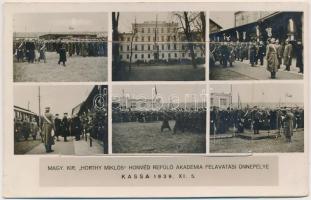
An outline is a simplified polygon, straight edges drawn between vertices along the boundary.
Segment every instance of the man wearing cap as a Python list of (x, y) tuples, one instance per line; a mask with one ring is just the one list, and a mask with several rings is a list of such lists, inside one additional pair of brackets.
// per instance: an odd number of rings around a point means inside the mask
[(289, 41), (289, 39), (287, 39), (286, 42), (285, 49), (284, 47), (283, 60), (284, 64), (286, 67), (286, 71), (290, 71), (290, 68), (292, 60), (293, 49), (292, 45)]
[(46, 107), (45, 110), (45, 112), (43, 116), (43, 121), (42, 132), (43, 142), (45, 146), (47, 154), (48, 153), (53, 152), (52, 148), (51, 148), (55, 143), (54, 144), (54, 139), (52, 135), (52, 130), (56, 130), (55, 129), (54, 123), (53, 116), (50, 112), (50, 107)]
[(267, 69), (271, 74), (271, 79), (275, 79), (276, 77), (276, 72), (278, 71), (278, 67), (279, 63), (278, 58), (277, 47), (275, 43), (275, 38), (273, 38), (270, 40), (270, 44), (268, 44), (267, 49), (266, 55), (267, 63)]
[(62, 135), (64, 138), (64, 142), (65, 142), (69, 141), (67, 140), (67, 136), (69, 135), (69, 121), (67, 115), (68, 117), (68, 113), (64, 113), (63, 119), (62, 119), (61, 123)]
[(284, 112), (285, 116), (284, 121), (284, 134), (286, 138), (286, 141), (289, 143), (291, 143), (291, 137), (293, 136), (294, 120), (294, 114), (289, 110), (291, 109), (285, 109)]

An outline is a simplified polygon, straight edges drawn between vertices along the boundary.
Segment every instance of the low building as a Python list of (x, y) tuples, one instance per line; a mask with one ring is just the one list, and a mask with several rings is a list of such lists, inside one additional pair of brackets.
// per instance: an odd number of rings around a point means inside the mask
[(218, 32), (222, 30), (222, 26), (221, 26), (213, 20), (211, 19), (209, 19), (209, 33), (214, 33)]

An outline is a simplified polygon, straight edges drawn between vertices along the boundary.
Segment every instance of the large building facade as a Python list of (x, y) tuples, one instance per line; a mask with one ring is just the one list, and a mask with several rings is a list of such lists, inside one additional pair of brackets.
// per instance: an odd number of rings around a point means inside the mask
[[(180, 32), (178, 23), (161, 21), (149, 21), (141, 23), (136, 23), (132, 24), (132, 29), (131, 33), (120, 33), (120, 57), (122, 61), (129, 62), (131, 61), (134, 62), (140, 61), (141, 62), (159, 61), (180, 60), (190, 60), (191, 56), (189, 48), (190, 48), (184, 35), (182, 32)], [(193, 34), (196, 42), (198, 43), (192, 43), (196, 60), (197, 59), (205, 57), (205, 46), (204, 42), (201, 43), (199, 39), (195, 38), (197, 34)]]
[(211, 93), (210, 96), (210, 106), (213, 107), (217, 107), (222, 110), (226, 110), (228, 107), (232, 106), (232, 97), (231, 93)]

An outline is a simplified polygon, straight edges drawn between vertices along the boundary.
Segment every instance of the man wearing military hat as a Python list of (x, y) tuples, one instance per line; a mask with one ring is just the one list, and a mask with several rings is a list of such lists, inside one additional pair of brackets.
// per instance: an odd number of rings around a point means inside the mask
[(47, 154), (48, 153), (53, 152), (52, 147), (55, 143), (54, 142), (54, 138), (52, 134), (52, 131), (55, 130), (53, 115), (53, 114), (50, 113), (50, 107), (46, 107), (45, 110), (45, 112), (43, 116), (43, 121), (42, 132), (43, 142), (45, 146)]

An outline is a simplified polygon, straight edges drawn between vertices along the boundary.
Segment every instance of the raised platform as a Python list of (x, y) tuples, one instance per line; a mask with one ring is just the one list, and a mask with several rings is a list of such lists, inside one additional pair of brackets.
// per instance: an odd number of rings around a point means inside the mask
[(269, 139), (275, 139), (279, 135), (279, 131), (277, 130), (270, 130), (269, 132), (265, 130), (261, 130), (260, 129), (259, 134), (254, 134), (254, 132), (249, 130), (245, 130), (244, 133), (237, 133), (236, 136), (237, 137), (244, 139), (252, 140)]

